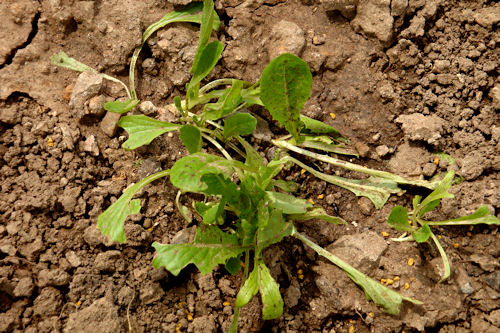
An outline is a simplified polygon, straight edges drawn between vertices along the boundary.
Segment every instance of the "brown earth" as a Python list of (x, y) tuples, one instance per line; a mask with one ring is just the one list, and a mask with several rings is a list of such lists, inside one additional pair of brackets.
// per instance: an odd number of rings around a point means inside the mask
[[(145, 28), (185, 0), (143, 1), (3, 0), (0, 4), (0, 275), (0, 332), (208, 332), (227, 331), (240, 278), (228, 275), (223, 268), (203, 277), (192, 266), (176, 277), (152, 268), (152, 241), (169, 242), (186, 236), (187, 226), (172, 204), (176, 193), (168, 181), (159, 181), (139, 193), (143, 209), (126, 222), (127, 245), (108, 244), (95, 227), (97, 217), (127, 186), (160, 169), (167, 169), (185, 152), (176, 135), (156, 139), (151, 146), (128, 153), (119, 148), (126, 136), (115, 128), (116, 117), (104, 113), (102, 103), (125, 95), (118, 85), (58, 68), (49, 62), (49, 56), (62, 50), (91, 67), (126, 80), (128, 61)], [(498, 216), (500, 212), (500, 124), (499, 35), (500, 6), (493, 1), (381, 0), (290, 0), (223, 0), (215, 2), (222, 24), (217, 36), (225, 45), (224, 55), (211, 78), (232, 77), (253, 81), (272, 57), (285, 50), (299, 55), (309, 63), (314, 76), (313, 93), (303, 113), (333, 125), (350, 138), (361, 157), (359, 163), (416, 178), (426, 178), (453, 168), (465, 181), (451, 188), (457, 199), (446, 201), (435, 215), (437, 219), (454, 218), (485, 204)], [(279, 282), (285, 302), (284, 315), (278, 320), (262, 322), (257, 297), (244, 310), (240, 322), (241, 332), (309, 332), (500, 332), (500, 235), (494, 226), (435, 228), (452, 263), (452, 277), (438, 286), (441, 263), (436, 249), (431, 246), (392, 242), (380, 235), (382, 231), (398, 237), (384, 222), (394, 204), (408, 204), (416, 190), (410, 189), (408, 196), (394, 197), (379, 212), (366, 200), (293, 169), (285, 176), (302, 181), (300, 193), (350, 222), (348, 226), (337, 226), (318, 221), (298, 225), (303, 232), (375, 279), (400, 277), (391, 286), (403, 294), (423, 300), (424, 306), (405, 306), (400, 317), (387, 315), (366, 300), (361, 290), (337, 268), (320, 259), (296, 240), (287, 240), (268, 249), (264, 259)], [(162, 106), (183, 92), (197, 43), (197, 26), (177, 23), (153, 35), (138, 64), (140, 99), (153, 102), (140, 104), (142, 113), (167, 120), (170, 116)], [(438, 151), (455, 157), (457, 164), (434, 163)], [(266, 143), (255, 137), (254, 143), (266, 149)], [(305, 273), (303, 279), (298, 278), (299, 268)], [(325, 172), (335, 172), (323, 164)]]

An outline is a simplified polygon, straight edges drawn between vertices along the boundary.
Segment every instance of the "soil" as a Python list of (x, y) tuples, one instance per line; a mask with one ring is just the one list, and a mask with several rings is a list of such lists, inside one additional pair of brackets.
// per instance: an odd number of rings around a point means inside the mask
[[(90, 75), (56, 68), (48, 58), (62, 50), (85, 64), (127, 81), (128, 62), (146, 27), (186, 0), (145, 1), (3, 0), (0, 4), (0, 237), (0, 332), (227, 332), (240, 276), (230, 276), (222, 267), (204, 277), (192, 266), (176, 277), (152, 267), (152, 240), (165, 243), (188, 237), (189, 227), (172, 205), (176, 192), (167, 180), (157, 181), (139, 193), (143, 209), (126, 222), (127, 245), (111, 244), (96, 229), (96, 219), (129, 185), (156, 171), (168, 168), (185, 153), (176, 135), (165, 135), (146, 147), (128, 153), (119, 147), (126, 137), (115, 125), (117, 116), (104, 114), (103, 102), (125, 96), (121, 87)], [(451, 188), (457, 198), (445, 201), (434, 217), (443, 219), (469, 213), (485, 203), (495, 215), (500, 215), (500, 123), (499, 34), (500, 6), (494, 1), (438, 0), (219, 0), (215, 2), (222, 24), (217, 36), (225, 45), (223, 56), (211, 78), (233, 77), (254, 82), (270, 59), (284, 50), (299, 55), (310, 64), (314, 79), (312, 95), (303, 113), (333, 125), (348, 137), (360, 155), (359, 163), (414, 178), (427, 178), (453, 168), (465, 181)], [(343, 227), (316, 221), (299, 224), (299, 230), (375, 279), (393, 279), (392, 289), (425, 302), (423, 306), (404, 305), (400, 316), (388, 315), (365, 299), (363, 292), (340, 271), (291, 238), (266, 250), (265, 260), (280, 285), (285, 304), (282, 318), (264, 323), (260, 318), (260, 302), (257, 297), (242, 311), (241, 332), (500, 332), (500, 234), (497, 226), (435, 228), (452, 263), (452, 277), (437, 285), (442, 264), (434, 246), (392, 242), (380, 232), (399, 236), (384, 223), (394, 204), (409, 204), (419, 189), (409, 189), (405, 195), (392, 197), (382, 210), (376, 211), (369, 201), (292, 168), (286, 175), (302, 182), (298, 195), (310, 199), (350, 223)], [(148, 42), (138, 64), (138, 94), (143, 101), (140, 111), (162, 120), (172, 116), (163, 107), (177, 95), (182, 95), (197, 42), (198, 26), (176, 23), (156, 33)], [(440, 151), (451, 155), (457, 163), (435, 158)], [(255, 146), (267, 147), (262, 138), (253, 138)], [(325, 172), (350, 173), (321, 165)]]

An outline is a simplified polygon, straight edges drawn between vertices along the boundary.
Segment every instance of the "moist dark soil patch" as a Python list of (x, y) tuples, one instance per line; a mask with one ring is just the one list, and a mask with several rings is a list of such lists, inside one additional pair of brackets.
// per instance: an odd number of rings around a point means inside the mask
[[(152, 241), (167, 243), (186, 236), (190, 227), (173, 207), (176, 191), (167, 180), (155, 182), (139, 193), (143, 209), (126, 222), (127, 245), (108, 244), (96, 228), (96, 219), (129, 185), (161, 169), (166, 169), (186, 153), (177, 135), (166, 135), (131, 153), (119, 148), (126, 138), (104, 111), (101, 104), (124, 94), (120, 87), (104, 82), (90, 98), (68, 105), (78, 74), (55, 67), (48, 58), (61, 50), (96, 69), (125, 79), (128, 61), (145, 28), (184, 1), (49, 1), (9, 0), (0, 2), (0, 187), (0, 332), (123, 332), (197, 332), (228, 331), (240, 277), (227, 274), (223, 268), (204, 276), (190, 266), (177, 277), (152, 267)], [(500, 6), (493, 1), (377, 0), (343, 1), (216, 0), (216, 7), (223, 23), (217, 37), (226, 45), (223, 56), (211, 78), (233, 77), (254, 82), (268, 61), (281, 51), (294, 52), (308, 62), (314, 77), (312, 96), (302, 113), (333, 125), (346, 135), (361, 156), (357, 163), (415, 178), (427, 178), (453, 168), (465, 181), (451, 188), (457, 198), (445, 201), (434, 217), (441, 220), (473, 212), (484, 203), (498, 216), (500, 212), (500, 126), (499, 35)], [(322, 246), (344, 253), (346, 260), (373, 278), (397, 280), (391, 287), (426, 304), (420, 307), (405, 304), (400, 317), (387, 315), (364, 298), (363, 292), (339, 270), (293, 239), (266, 249), (265, 260), (281, 289), (286, 306), (282, 318), (263, 323), (257, 298), (244, 308), (240, 322), (241, 332), (470, 332), (500, 332), (500, 235), (496, 226), (435, 228), (452, 263), (452, 277), (438, 286), (441, 264), (437, 250), (433, 246), (391, 242), (380, 233), (399, 236), (384, 223), (394, 204), (408, 205), (416, 188), (401, 197), (395, 196), (378, 212), (368, 201), (292, 168), (281, 176), (301, 182), (298, 196), (312, 200), (350, 223), (346, 226), (331, 225), (321, 221), (303, 222), (297, 228)], [(138, 65), (138, 96), (158, 106), (141, 105), (140, 111), (162, 120), (172, 116), (162, 107), (183, 92), (197, 43), (198, 26), (177, 23), (158, 32), (149, 40)], [(456, 160), (455, 165), (435, 158), (437, 153), (446, 152)], [(319, 163), (326, 173), (355, 176)], [(252, 143), (262, 148), (267, 144), (257, 137)]]

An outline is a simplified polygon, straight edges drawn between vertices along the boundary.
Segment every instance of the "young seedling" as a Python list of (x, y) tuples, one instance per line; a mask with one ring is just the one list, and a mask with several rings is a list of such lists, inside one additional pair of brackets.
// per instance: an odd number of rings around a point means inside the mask
[(392, 240), (397, 241), (415, 241), (420, 244), (426, 242), (431, 238), (436, 245), (442, 258), (444, 271), (438, 284), (447, 279), (450, 275), (450, 265), (449, 260), (443, 248), (438, 239), (431, 230), (430, 226), (446, 225), (449, 226), (457, 226), (481, 224), (500, 224), (500, 220), (491, 214), (487, 206), (481, 206), (472, 214), (454, 219), (439, 221), (428, 221), (423, 219), (424, 215), (438, 207), (442, 199), (447, 198), (454, 198), (454, 195), (448, 192), (452, 184), (454, 177), (454, 172), (449, 171), (433, 192), (431, 192), (423, 201), (421, 196), (415, 196), (413, 200), (413, 211), (409, 212), (406, 207), (399, 206), (395, 206), (392, 210), (386, 222), (397, 230), (404, 231), (405, 235)]

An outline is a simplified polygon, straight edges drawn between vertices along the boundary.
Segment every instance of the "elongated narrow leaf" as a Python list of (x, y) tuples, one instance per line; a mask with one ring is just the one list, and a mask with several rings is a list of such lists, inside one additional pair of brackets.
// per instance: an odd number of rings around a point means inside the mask
[[(332, 140), (327, 137), (323, 136), (315, 136), (317, 137), (309, 136), (305, 136), (304, 141), (301, 145), (301, 147), (310, 148), (327, 152), (344, 155), (359, 157), (360, 156), (356, 153), (347, 149), (346, 147), (341, 144), (335, 144)], [(322, 140), (325, 138), (330, 140)]]
[(246, 305), (258, 292), (260, 283), (259, 282), (259, 267), (254, 267), (254, 270), (250, 274), (239, 291), (236, 298), (235, 307), (242, 307)]
[(393, 208), (387, 220), (387, 223), (397, 230), (409, 232), (413, 231), (413, 229), (409, 223), (408, 216), (407, 208), (399, 205), (394, 207)]
[(283, 300), (280, 293), (278, 283), (274, 280), (265, 264), (262, 262), (259, 263), (260, 285), (260, 292), (261, 298), (263, 305), (263, 309), (262, 311), (264, 320), (268, 320), (273, 319), (280, 317), (283, 312)]
[(219, 23), (219, 19), (214, 9), (214, 4), (213, 0), (203, 0), (203, 8), (201, 18), (201, 25), (200, 29), (198, 45), (191, 69), (191, 73), (195, 73), (198, 69), (199, 62), (203, 57), (203, 51), (207, 45), (213, 28), (215, 31), (214, 26), (218, 27)]
[(234, 167), (240, 167), (245, 166), (240, 162), (232, 160), (227, 160), (219, 156), (203, 153), (195, 153), (182, 158), (175, 163), (171, 170), (171, 180), (172, 184), (183, 191), (196, 192), (201, 193), (206, 190), (208, 186), (201, 181), (201, 177), (206, 174), (221, 174), (226, 177), (230, 176)]
[(134, 115), (130, 116), (125, 116), (120, 119), (117, 124), (126, 130), (129, 135), (128, 140), (124, 142), (122, 146), (124, 149), (131, 150), (150, 143), (155, 138), (167, 132), (174, 131), (179, 129), (179, 125), (173, 124), (168, 122), (164, 122), (153, 119), (143, 115)]
[(138, 199), (132, 200), (133, 196), (142, 188), (153, 181), (159, 178), (169, 176), (170, 170), (165, 170), (149, 176), (128, 188), (117, 201), (110, 206), (107, 210), (98, 216), (98, 227), (103, 235), (109, 236), (112, 241), (123, 243), (127, 240), (124, 233), (124, 222), (127, 216), (131, 214), (137, 214), (140, 210), (140, 202)]
[(239, 244), (237, 235), (222, 232), (218, 227), (207, 226), (204, 230), (197, 229), (195, 239), (193, 243), (185, 244), (162, 244), (155, 242), (153, 246), (157, 252), (157, 254), (153, 261), (154, 268), (164, 267), (174, 275), (178, 275), (181, 270), (189, 264), (195, 264), (202, 274), (206, 274), (212, 271), (217, 265), (226, 263), (228, 259), (239, 256), (245, 249)]
[(324, 210), (323, 208), (319, 207), (315, 207), (313, 208), (308, 210), (306, 213), (302, 214), (295, 214), (289, 215), (288, 214), (287, 219), (297, 221), (303, 221), (313, 219), (319, 219), (334, 224), (346, 224), (346, 221), (339, 217), (333, 216), (328, 215)]
[(428, 225), (464, 225), (487, 224), (500, 224), (500, 220), (495, 216), (491, 214), (487, 206), (481, 206), (472, 214), (454, 219), (447, 220), (443, 221), (436, 221), (428, 222)]
[(287, 129), (289, 133), (293, 136), (297, 143), (302, 143), (299, 134), (304, 125), (300, 118), (300, 112), (303, 108), (306, 101), (309, 99), (312, 86), (312, 75), (306, 62), (294, 55), (285, 53), (272, 60), (264, 70), (261, 77), (261, 93), (260, 97), (265, 106), (269, 111), (274, 119)]
[(253, 116), (247, 113), (237, 113), (227, 118), (224, 122), (224, 127), (223, 136), (227, 139), (233, 136), (243, 135), (247, 135), (252, 133), (256, 129), (257, 121)]
[(54, 54), (50, 59), (53, 63), (60, 67), (61, 67), (75, 71), (82, 72), (89, 71), (87, 72), (92, 72), (96, 73), (97, 71), (94, 69), (80, 62), (73, 58), (68, 56), (65, 52), (62, 51), (57, 54)]
[(136, 99), (129, 99), (125, 101), (113, 101), (105, 102), (103, 106), (105, 110), (115, 113), (122, 114), (127, 112), (133, 109), (140, 101)]
[(312, 208), (312, 204), (307, 201), (303, 199), (297, 198), (291, 195), (286, 194), (272, 191), (267, 191), (266, 194), (269, 200), (269, 206), (274, 208), (281, 209), (284, 214), (301, 214), (306, 213), (309, 208)]
[(359, 286), (363, 289), (367, 298), (372, 300), (376, 304), (383, 307), (388, 314), (399, 315), (402, 301), (405, 300), (418, 305), (422, 304), (422, 302), (412, 298), (406, 297), (370, 278), (347, 263), (341, 259), (327, 251), (304, 236), (294, 230), (292, 235), (299, 239), (314, 250), (320, 255), (329, 260), (340, 268)]
[(304, 124), (303, 132), (313, 134), (329, 134), (333, 136), (341, 136), (340, 132), (338, 130), (331, 126), (325, 123), (308, 117), (301, 114), (300, 119)]
[(202, 139), (200, 130), (196, 127), (188, 124), (180, 127), (180, 138), (182, 142), (188, 151), (192, 154), (201, 151), (202, 143)]
[(215, 41), (210, 43), (203, 49), (202, 54), (197, 66), (196, 71), (194, 71), (193, 76), (189, 84), (190, 87), (200, 83), (202, 79), (206, 77), (210, 73), (217, 63), (222, 52), (224, 47), (220, 41)]

